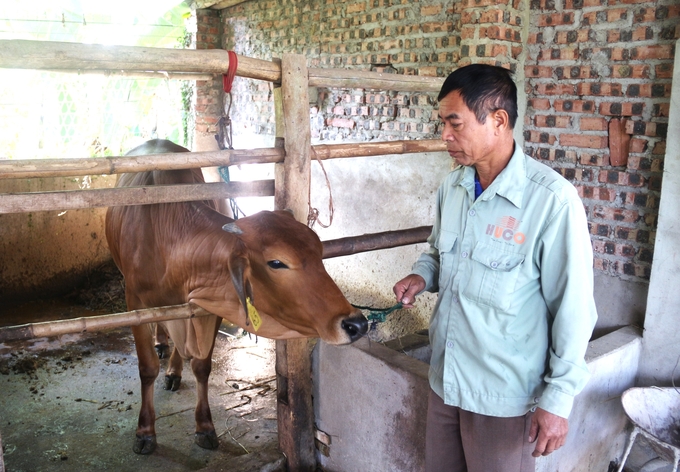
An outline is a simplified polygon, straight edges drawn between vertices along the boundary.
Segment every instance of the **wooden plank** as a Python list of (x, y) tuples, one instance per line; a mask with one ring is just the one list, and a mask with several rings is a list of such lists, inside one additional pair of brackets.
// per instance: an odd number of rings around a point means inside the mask
[(439, 92), (445, 79), (438, 77), (431, 77), (384, 73), (351, 69), (309, 69), (309, 85), (317, 87), (336, 88), (373, 89), (406, 92)]
[[(275, 205), (277, 209), (291, 209), (297, 220), (306, 224), (309, 208), (311, 133), (309, 121), (308, 74), (305, 56), (285, 53), (282, 58), (282, 106), (283, 110), (285, 158), (284, 163), (277, 165)], [(303, 339), (284, 341), (276, 341), (277, 407), (279, 446), (288, 459), (288, 470), (299, 472), (312, 472), (316, 470), (313, 429), (314, 417), (312, 399), (310, 341)]]
[(114, 314), (85, 317), (63, 320), (55, 320), (0, 328), (0, 342), (12, 341), (87, 332), (92, 332), (126, 326), (137, 326), (147, 323), (211, 315), (212, 314), (197, 306), (188, 304), (143, 309)]
[(359, 253), (408, 245), (425, 242), (430, 235), (432, 230), (432, 226), (423, 226), (415, 228), (383, 232), (343, 238), (323, 242), (323, 259), (355, 254)]
[(76, 158), (66, 159), (54, 158), (50, 159), (0, 160), (0, 178), (29, 178), (86, 175), (100, 175), (150, 171), (194, 168), (253, 163), (263, 163), (282, 162), (284, 157), (284, 149), (262, 148), (261, 149), (171, 153), (140, 156), (123, 156), (96, 158)]
[[(200, 50), (119, 46), (25, 40), (0, 40), (0, 68), (51, 70), (116, 70), (139, 71), (192, 72), (216, 74), (223, 74), (228, 72), (229, 59), (227, 51), (220, 49)], [(237, 76), (276, 82), (280, 82), (281, 68), (277, 62), (255, 59), (243, 56), (238, 56)]]
[(274, 180), (263, 180), (250, 182), (208, 183), (202, 184), (115, 188), (88, 190), (58, 191), (50, 192), (32, 192), (16, 194), (0, 194), (0, 213), (15, 213), (41, 211), (52, 211), (85, 208), (193, 201), (210, 200), (251, 196), (274, 196)]

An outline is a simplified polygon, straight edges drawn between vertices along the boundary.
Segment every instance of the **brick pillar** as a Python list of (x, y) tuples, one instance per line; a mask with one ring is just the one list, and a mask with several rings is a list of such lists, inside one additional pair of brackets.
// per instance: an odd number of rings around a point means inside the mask
[[(195, 111), (195, 124), (194, 151), (206, 151), (218, 149), (215, 137), (217, 123), (223, 112), (223, 93), (221, 76), (211, 80), (196, 81), (196, 96), (194, 101)], [(220, 14), (218, 10), (200, 9), (196, 11), (197, 23), (197, 32), (195, 42), (195, 49), (215, 49), (221, 47), (222, 36)]]

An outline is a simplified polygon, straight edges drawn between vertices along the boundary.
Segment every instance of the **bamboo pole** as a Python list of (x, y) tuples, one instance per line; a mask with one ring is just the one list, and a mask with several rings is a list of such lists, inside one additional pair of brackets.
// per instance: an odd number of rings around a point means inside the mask
[(326, 259), (382, 249), (392, 248), (425, 242), (430, 235), (432, 230), (432, 226), (423, 226), (409, 229), (383, 232), (323, 241), (323, 258)]
[(283, 161), (284, 153), (283, 149), (269, 148), (262, 149), (171, 153), (134, 156), (123, 156), (96, 158), (90, 158), (50, 159), (0, 160), (0, 178), (31, 178), (85, 175), (101, 175), (160, 170), (166, 170), (221, 166), (251, 163), (270, 163)]
[[(262, 149), (159, 154), (144, 156), (127, 156), (96, 158), (0, 160), (0, 178), (35, 178), (88, 175), (102, 175), (135, 172), (260, 163), (276, 163), (283, 162), (285, 154), (282, 148), (260, 148)], [(446, 151), (445, 142), (439, 140), (404, 141), (319, 145), (312, 146), (313, 157), (322, 160), (341, 158), (365, 157), (369, 156)]]
[[(276, 209), (291, 209), (297, 220), (306, 224), (309, 210), (311, 139), (311, 132), (309, 119), (308, 74), (305, 56), (285, 53), (282, 58), (282, 84), (281, 89), (283, 117), (277, 115), (277, 121), (283, 118), (285, 155), (284, 164), (277, 164), (276, 175), (277, 179), (275, 205)], [(310, 373), (311, 359), (308, 339), (292, 339), (286, 341), (276, 340), (277, 406), (277, 414), (279, 437), (279, 447), (287, 458), (288, 469), (298, 472), (312, 472), (317, 469), (314, 450), (312, 390)]]
[[(227, 51), (220, 49), (201, 50), (154, 48), (130, 46), (111, 46), (87, 44), (24, 40), (0, 40), (0, 68), (51, 70), (89, 70), (189, 72), (224, 74), (228, 71), (229, 60)], [(245, 56), (238, 56), (238, 67), (236, 72), (237, 76), (276, 82), (281, 80), (281, 66), (274, 62), (250, 58)]]
[(200, 73), (196, 72), (192, 73), (177, 72), (153, 71), (97, 70), (82, 69), (76, 70), (57, 69), (55, 70), (46, 70), (49, 72), (64, 74), (91, 75), (101, 75), (109, 77), (119, 77), (140, 78), (172, 80), (187, 80), (192, 81), (207, 80), (211, 80), (215, 78), (216, 74)]
[[(152, 48), (128, 46), (109, 46), (73, 43), (21, 40), (0, 40), (0, 68), (51, 70), (101, 71), (105, 70), (135, 72), (162, 72), (222, 74), (227, 72), (229, 63), (227, 51), (219, 49), (203, 50)], [(317, 87), (375, 89), (409, 92), (438, 92), (443, 82), (442, 78), (383, 73), (350, 69), (308, 69), (309, 85)], [(238, 76), (281, 83), (281, 67), (278, 62), (255, 59), (238, 55), (238, 67), (236, 72)]]
[(401, 92), (439, 92), (443, 83), (443, 78), (384, 73), (351, 69), (309, 69), (309, 85), (317, 87), (390, 90)]
[(209, 183), (199, 184), (140, 187), (108, 188), (103, 189), (43, 192), (32, 192), (16, 194), (0, 194), (0, 213), (13, 213), (63, 210), (98, 207), (119, 206), (176, 202), (211, 200), (251, 196), (274, 196), (274, 180), (262, 180), (250, 182)]
[(313, 157), (321, 160), (341, 158), (347, 158), (403, 154), (429, 152), (441, 152), (446, 150), (446, 145), (442, 140), (436, 139), (431, 140), (413, 140), (382, 142), (361, 143), (322, 145), (316, 145), (312, 146), (313, 152)]
[(0, 328), (0, 342), (12, 341), (55, 336), (66, 334), (101, 331), (102, 330), (126, 326), (138, 326), (145, 323), (182, 319), (211, 315), (213, 315), (202, 308), (189, 304), (135, 310), (121, 313), (88, 317), (81, 317), (72, 319), (41, 322)]

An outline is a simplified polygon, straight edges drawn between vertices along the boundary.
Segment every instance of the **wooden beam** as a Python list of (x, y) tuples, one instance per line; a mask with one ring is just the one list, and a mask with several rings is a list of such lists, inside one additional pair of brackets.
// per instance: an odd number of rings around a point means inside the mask
[(31, 192), (16, 194), (0, 194), (0, 213), (15, 213), (41, 211), (52, 211), (85, 208), (178, 202), (222, 199), (249, 196), (274, 196), (274, 180), (263, 180), (250, 182), (209, 183), (201, 184), (114, 188), (83, 190), (44, 192)]
[(143, 309), (120, 313), (62, 320), (57, 320), (6, 327), (0, 327), (0, 342), (12, 341), (87, 332), (92, 332), (126, 326), (137, 326), (146, 323), (213, 315), (198, 306), (188, 304)]
[[(258, 163), (276, 163), (283, 162), (285, 154), (283, 147), (245, 150), (231, 150), (183, 153), (158, 154), (147, 156), (124, 156), (93, 158), (49, 159), (28, 159), (20, 160), (0, 159), (0, 178), (35, 178), (88, 175), (101, 175), (158, 170), (165, 170)], [(446, 144), (440, 140), (411, 140), (403, 141), (322, 145), (313, 145), (313, 158), (323, 160), (331, 159), (428, 152), (442, 152), (446, 150)], [(283, 140), (283, 130), (280, 135)]]
[[(229, 60), (227, 51), (220, 49), (201, 50), (118, 46), (25, 40), (0, 40), (0, 68), (51, 70), (90, 70), (192, 72), (215, 74), (225, 74), (228, 70)], [(244, 56), (238, 56), (237, 76), (276, 82), (280, 82), (282, 68), (275, 62), (255, 59)]]
[[(227, 51), (222, 49), (200, 50), (140, 47), (132, 46), (110, 46), (74, 43), (22, 40), (0, 40), (0, 68), (29, 69), (65, 71), (110, 71), (131, 73), (150, 72), (218, 74), (227, 73), (229, 61)], [(391, 74), (353, 69), (309, 69), (308, 85), (317, 87), (375, 89), (408, 92), (439, 92), (444, 78)], [(244, 56), (238, 56), (237, 76), (281, 83), (281, 66), (278, 62), (255, 59)]]
[(188, 80), (192, 81), (201, 80), (213, 80), (218, 74), (199, 73), (167, 72), (161, 71), (157, 72), (151, 71), (97, 70), (87, 70), (83, 69), (75, 70), (62, 70), (51, 70), (50, 72), (65, 74), (90, 75), (97, 75), (121, 77), (158, 79), (177, 80)]
[(323, 145), (313, 145), (313, 158), (323, 160), (328, 159), (362, 157), (428, 152), (441, 152), (446, 151), (446, 143), (439, 139), (431, 140), (413, 140), (381, 142), (341, 144)]
[[(275, 202), (276, 209), (291, 209), (297, 220), (306, 224), (309, 208), (311, 133), (309, 119), (308, 74), (305, 56), (285, 53), (282, 58), (282, 101), (284, 128), (285, 159), (283, 164), (278, 164), (276, 174), (277, 180)], [(316, 470), (313, 429), (314, 419), (312, 397), (310, 343), (305, 339), (276, 341), (277, 407), (279, 446), (288, 459), (288, 470), (299, 472), (312, 472)]]
[(423, 226), (415, 228), (383, 232), (343, 238), (323, 242), (323, 258), (325, 259), (377, 250), (397, 247), (425, 242), (430, 235), (432, 230), (432, 226)]
[(194, 168), (252, 163), (265, 163), (282, 162), (284, 157), (284, 149), (263, 148), (262, 149), (210, 151), (202, 152), (157, 154), (140, 156), (124, 156), (92, 158), (50, 159), (30, 159), (20, 160), (0, 159), (0, 178), (29, 178), (86, 175), (100, 175), (150, 171)]
[(309, 69), (309, 85), (317, 87), (336, 88), (373, 89), (406, 92), (439, 92), (445, 78), (382, 73), (352, 69)]

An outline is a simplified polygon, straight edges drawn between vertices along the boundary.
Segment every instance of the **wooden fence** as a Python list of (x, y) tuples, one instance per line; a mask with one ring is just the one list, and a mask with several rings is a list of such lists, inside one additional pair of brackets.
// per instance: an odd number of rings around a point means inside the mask
[[(290, 208), (298, 221), (307, 222), (311, 156), (322, 159), (443, 151), (445, 147), (441, 141), (405, 141), (343, 145), (311, 145), (308, 103), (308, 87), (377, 89), (407, 92), (438, 92), (443, 79), (340, 69), (308, 69), (304, 55), (284, 54), (281, 60), (267, 61), (239, 56), (236, 76), (269, 81), (281, 86), (274, 91), (278, 110), (282, 110), (282, 116), (277, 116), (277, 134), (284, 138), (284, 148), (168, 154), (146, 156), (44, 160), (0, 160), (0, 178), (20, 178), (107, 174), (153, 170), (222, 166), (245, 163), (276, 163), (276, 181), (214, 183), (186, 186), (148, 187), (11, 194), (0, 194), (0, 213), (11, 213), (238, 197), (274, 195), (276, 209)], [(228, 72), (229, 54), (223, 50), (183, 50), (18, 40), (0, 40), (0, 67), (7, 68), (150, 76), (160, 75), (173, 79), (203, 79)], [(316, 467), (313, 430), (313, 411), (311, 399), (310, 360), (307, 340), (277, 341), (278, 428), (280, 448), (286, 454), (290, 470), (313, 471)], [(0, 340), (79, 332), (170, 319), (185, 318), (202, 314), (188, 304), (105, 316), (97, 320), (76, 320), (54, 321), (0, 329)], [(429, 235), (430, 227), (420, 227), (324, 242), (324, 257), (333, 257), (421, 242)]]

